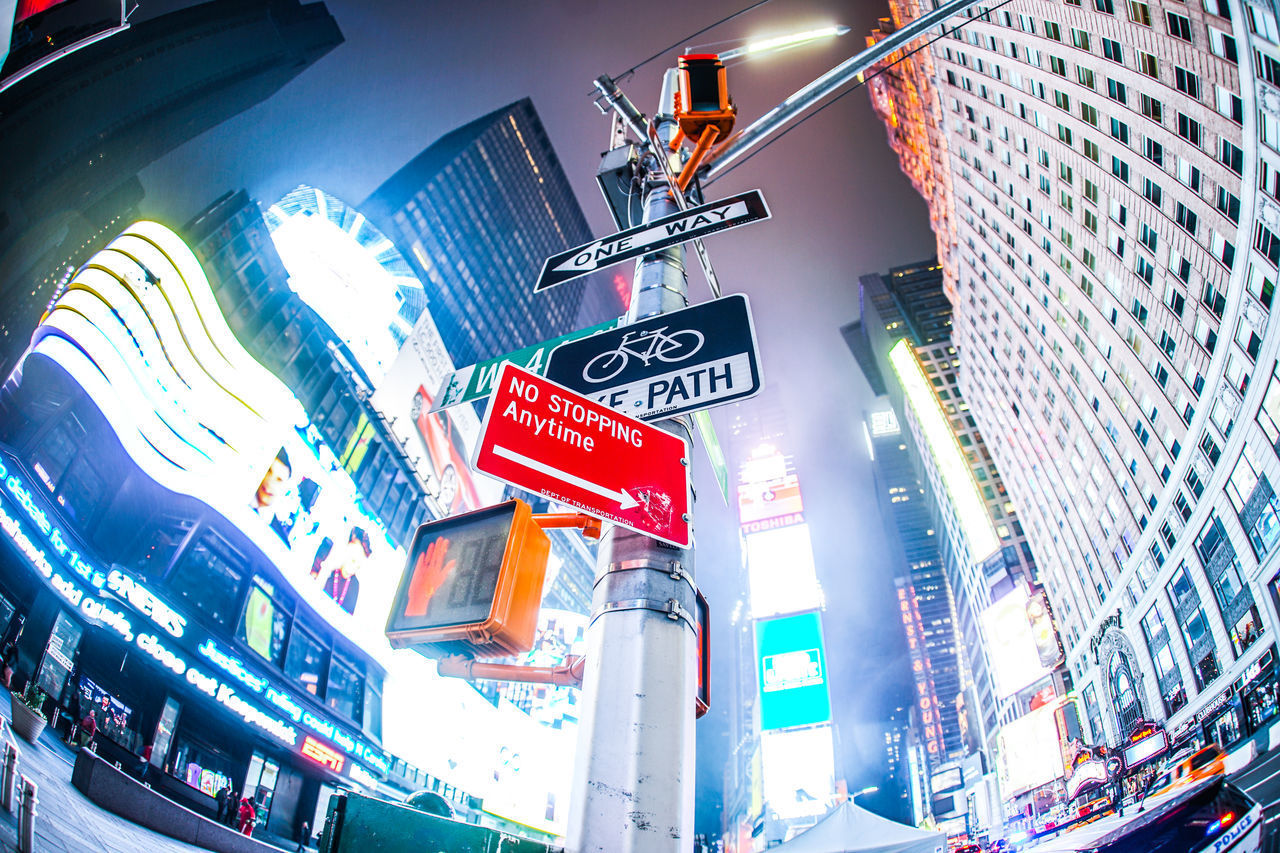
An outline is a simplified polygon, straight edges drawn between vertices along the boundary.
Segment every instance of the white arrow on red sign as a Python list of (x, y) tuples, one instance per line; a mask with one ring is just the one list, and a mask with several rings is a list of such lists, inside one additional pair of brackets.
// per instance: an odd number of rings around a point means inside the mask
[(638, 502), (623, 489), (615, 491), (542, 463), (501, 446), (495, 445), (493, 449), (494, 455), (519, 463), (523, 466), (580, 487), (610, 501), (617, 502), (620, 509), (628, 509), (638, 506)]
[(688, 473), (689, 448), (684, 439), (623, 414), (509, 362), (502, 367), (485, 418), (472, 465), (476, 470), (592, 515), (683, 548), (691, 543), (690, 520), (691, 496)]

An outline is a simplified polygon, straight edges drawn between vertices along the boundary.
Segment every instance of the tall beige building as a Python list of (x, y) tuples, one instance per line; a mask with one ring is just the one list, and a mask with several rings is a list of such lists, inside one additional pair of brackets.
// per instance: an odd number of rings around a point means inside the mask
[[(1022, 520), (1050, 597), (1094, 743), (1123, 743), (1140, 719), (1159, 722), (1174, 740), (1239, 741), (1271, 723), (1277, 708), (1276, 664), (1280, 457), (1280, 331), (1270, 323), (1280, 248), (1280, 36), (1270, 3), (1238, 0), (1018, 0), (953, 20), (947, 34), (870, 79), (871, 98), (912, 181), (930, 205), (961, 364), (960, 385)], [(882, 33), (921, 14), (918, 0), (893, 0)]]

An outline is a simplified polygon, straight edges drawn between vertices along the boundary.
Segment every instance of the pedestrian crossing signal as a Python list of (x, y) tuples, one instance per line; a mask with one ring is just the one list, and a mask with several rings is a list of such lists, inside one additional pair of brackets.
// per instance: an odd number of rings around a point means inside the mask
[(551, 542), (524, 501), (514, 500), (420, 526), (413, 539), (385, 632), (392, 648), (412, 648), (431, 658), (458, 653), (473, 658), (503, 657), (528, 652), (532, 647)]

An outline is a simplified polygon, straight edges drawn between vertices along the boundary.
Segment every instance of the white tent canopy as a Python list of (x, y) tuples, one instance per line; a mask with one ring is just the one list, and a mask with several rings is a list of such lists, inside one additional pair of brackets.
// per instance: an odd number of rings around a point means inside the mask
[(834, 808), (815, 825), (786, 843), (769, 849), (778, 853), (942, 853), (946, 848), (946, 837), (944, 833), (921, 830), (886, 819), (847, 801)]

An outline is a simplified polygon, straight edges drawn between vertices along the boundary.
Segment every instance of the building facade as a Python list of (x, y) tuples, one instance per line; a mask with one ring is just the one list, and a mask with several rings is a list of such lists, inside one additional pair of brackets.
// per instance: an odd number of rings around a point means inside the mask
[[(1054, 610), (1094, 743), (1120, 744), (1144, 721), (1160, 722), (1175, 741), (1236, 742), (1269, 723), (1276, 711), (1276, 476), (1280, 384), (1274, 379), (1280, 336), (1268, 323), (1280, 255), (1276, 124), (1280, 111), (1280, 38), (1271, 5), (1221, 0), (1197, 4), (1084, 0), (1080, 3), (1016, 3), (953, 20), (948, 35), (871, 81), (872, 99), (905, 171), (930, 205), (961, 368), (959, 384), (1017, 509)], [(919, 4), (894, 1), (894, 21), (916, 17)]]
[(623, 293), (629, 293), (629, 286), (616, 285), (611, 277), (596, 275), (535, 294), (532, 290), (546, 258), (593, 238), (532, 101), (527, 98), (494, 111), (440, 138), (386, 181), (359, 207), (396, 243), (423, 284), (451, 358), (460, 366), (473, 364), (624, 313)]

